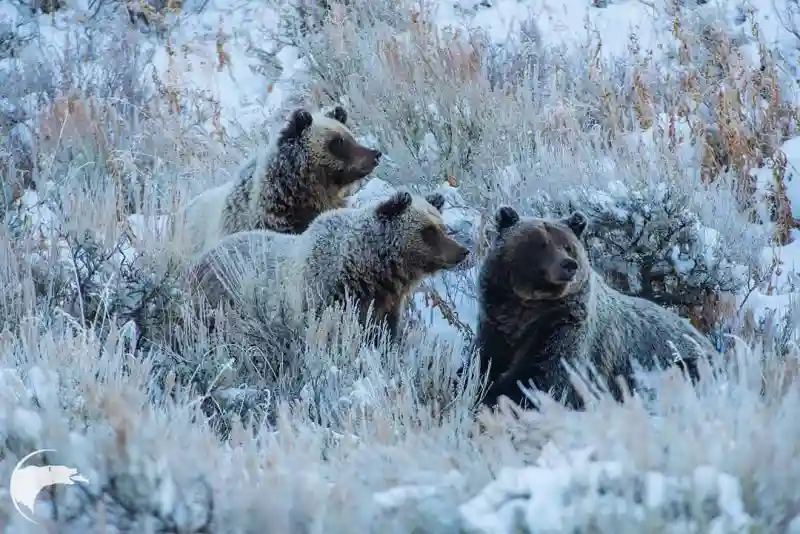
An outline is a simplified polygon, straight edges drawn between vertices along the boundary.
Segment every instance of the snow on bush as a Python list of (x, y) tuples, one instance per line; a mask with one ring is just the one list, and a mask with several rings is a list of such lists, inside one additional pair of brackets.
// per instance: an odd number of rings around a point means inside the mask
[(634, 532), (636, 528), (669, 532), (747, 532), (755, 522), (744, 510), (740, 483), (736, 478), (706, 466), (698, 467), (691, 477), (668, 477), (656, 472), (638, 473), (625, 471), (618, 462), (592, 462), (584, 465), (570, 465), (563, 469), (529, 468), (502, 471), (497, 479), (472, 500), (461, 506), (469, 526), (466, 531), (488, 533), (524, 531), (551, 533), (589, 529), (611, 529), (623, 527), (624, 531)]
[[(738, 532), (743, 525), (764, 532), (781, 531), (794, 517), (798, 472), (791, 467), (800, 430), (795, 422), (797, 353), (784, 359), (739, 348), (732, 365), (695, 392), (676, 375), (665, 376), (658, 402), (647, 408), (635, 399), (621, 407), (608, 396), (595, 401), (584, 414), (571, 414), (544, 396), (541, 412), (514, 415), (507, 411), (472, 419), (465, 396), (441, 413), (413, 402), (413, 381), (403, 381), (404, 365), (380, 363), (377, 352), (363, 352), (366, 365), (357, 372), (362, 382), (378, 384), (383, 374), (399, 373), (396, 389), (368, 388), (370, 409), (355, 401), (342, 406), (340, 431), (324, 426), (307, 408), (316, 401), (280, 401), (274, 421), (233, 422), (224, 442), (201, 413), (204, 394), (183, 389), (173, 377), (156, 384), (153, 355), (132, 350), (124, 333), (113, 329), (105, 339), (61, 321), (44, 332), (29, 321), (17, 334), (3, 333), (0, 344), (4, 360), (0, 430), (4, 451), (0, 471), (6, 481), (17, 461), (39, 447), (57, 450), (35, 460), (75, 467), (89, 480), (39, 497), (35, 518), (63, 532), (105, 531), (250, 532), (262, 529), (288, 533), (318, 528), (328, 532), (406, 532), (416, 529), (433, 532), (556, 532), (568, 526), (627, 532), (655, 531)], [(0, 509), (7, 532), (35, 532), (4, 495)]]

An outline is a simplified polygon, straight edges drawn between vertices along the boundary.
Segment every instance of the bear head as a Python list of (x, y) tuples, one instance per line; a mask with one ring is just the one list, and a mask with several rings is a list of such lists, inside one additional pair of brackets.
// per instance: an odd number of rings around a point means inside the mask
[(348, 113), (340, 105), (325, 113), (319, 112), (313, 114), (302, 108), (295, 109), (291, 114), (286, 124), (280, 133), (277, 142), (279, 149), (292, 145), (302, 152), (315, 177), (323, 181), (322, 186), (334, 190), (344, 189), (369, 175), (379, 164), (382, 153), (364, 146), (357, 142), (347, 126)]
[(402, 190), (372, 207), (379, 226), (379, 238), (382, 242), (381, 247), (391, 247), (392, 253), (396, 260), (412, 279), (417, 279), (457, 265), (467, 257), (470, 251), (447, 234), (440, 212), (446, 199), (437, 193), (423, 197), (413, 195)]
[(548, 300), (559, 299), (580, 290), (588, 278), (590, 268), (586, 251), (580, 239), (588, 225), (588, 218), (583, 212), (575, 211), (565, 218), (553, 219), (522, 217), (511, 207), (503, 206), (495, 212), (496, 237), (492, 252), (493, 260), (501, 262), (503, 268), (498, 271), (508, 276), (511, 289), (521, 300)]

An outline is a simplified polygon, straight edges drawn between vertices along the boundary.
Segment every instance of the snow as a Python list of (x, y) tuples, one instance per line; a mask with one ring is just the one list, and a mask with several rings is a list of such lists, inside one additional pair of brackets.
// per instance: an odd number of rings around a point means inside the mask
[(374, 495), (375, 502), (381, 507), (385, 509), (398, 508), (411, 499), (416, 499), (420, 500), (425, 499), (429, 500), (437, 496), (442, 489), (436, 486), (425, 486), (420, 485), (416, 486), (401, 486)]
[[(278, 12), (263, 2), (243, 2), (236, 5), (206, 10), (202, 14), (185, 16), (171, 36), (173, 49), (180, 51), (172, 56), (166, 47), (157, 45), (154, 63), (160, 77), (182, 89), (198, 91), (208, 95), (219, 103), (221, 126), (226, 130), (237, 129), (241, 132), (249, 132), (270, 118), (283, 103), (286, 91), (302, 64), (294, 47), (286, 46), (274, 51), (275, 44), (263, 38), (265, 34), (277, 28)], [(250, 51), (253, 47), (275, 53), (278, 62), (277, 73), (267, 80), (258, 72), (259, 58)], [(221, 49), (226, 59), (221, 58), (218, 45)]]
[(31, 410), (21, 408), (17, 408), (13, 412), (12, 416), (14, 420), (14, 424), (18, 429), (19, 432), (24, 435), (24, 437), (35, 442), (39, 440), (44, 426), (39, 414)]
[(654, 516), (668, 520), (668, 532), (689, 532), (694, 521), (671, 510), (689, 510), (703, 502), (705, 519), (711, 524), (710, 532), (747, 532), (754, 520), (744, 511), (740, 482), (733, 477), (708, 466), (701, 466), (689, 477), (666, 476), (656, 472), (637, 473), (618, 462), (600, 462), (590, 460), (590, 449), (581, 449), (568, 452), (559, 462), (540, 462), (534, 467), (503, 469), (496, 478), (471, 500), (460, 506), (461, 514), (470, 532), (485, 534), (494, 533), (531, 532), (552, 533), (577, 531), (602, 521), (605, 516), (624, 516), (627, 525), (647, 524), (647, 518)]

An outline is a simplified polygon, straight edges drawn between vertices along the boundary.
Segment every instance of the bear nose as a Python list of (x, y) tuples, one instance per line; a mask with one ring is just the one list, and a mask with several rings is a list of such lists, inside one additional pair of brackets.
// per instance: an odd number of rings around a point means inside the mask
[(374, 160), (376, 164), (379, 162), (382, 156), (382, 152), (377, 150), (375, 150), (374, 152), (373, 150), (374, 156)]
[(562, 261), (560, 265), (562, 269), (566, 275), (570, 276), (574, 275), (578, 268), (578, 264), (575, 260), (570, 258), (567, 258)]

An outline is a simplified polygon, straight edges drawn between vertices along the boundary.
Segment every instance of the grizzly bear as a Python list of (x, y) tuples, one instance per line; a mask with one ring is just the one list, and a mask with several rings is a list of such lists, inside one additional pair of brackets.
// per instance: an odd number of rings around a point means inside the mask
[(348, 114), (340, 105), (326, 113), (319, 112), (312, 114), (304, 109), (294, 109), (271, 149), (257, 151), (240, 170), (238, 178), (198, 195), (187, 205), (183, 214), (186, 219), (191, 254), (197, 254), (226, 235), (241, 231), (261, 229), (284, 233), (298, 234), (304, 231), (315, 217), (328, 210), (344, 206), (347, 199), (379, 164), (382, 153), (357, 143), (347, 125)]
[[(571, 408), (584, 409), (584, 401), (572, 384), (562, 361), (572, 364), (588, 362), (600, 380), (617, 401), (623, 401), (623, 392), (616, 381), (620, 377), (631, 392), (636, 390), (634, 375), (637, 366), (647, 372), (683, 362), (695, 381), (697, 357), (715, 351), (710, 342), (685, 319), (645, 299), (625, 295), (611, 288), (590, 266), (586, 249), (580, 239), (588, 224), (588, 218), (579, 210), (562, 219), (522, 217), (511, 207), (503, 206), (495, 214), (496, 237), (479, 274), (479, 325), (475, 336), (482, 378), (488, 376), (488, 388), (482, 404), (492, 406), (502, 394), (521, 406), (530, 406), (517, 383), (553, 394)], [(678, 350), (679, 359), (668, 342)]]
[(200, 256), (194, 265), (193, 276), (209, 303), (214, 306), (225, 300), (242, 309), (255, 306), (272, 310), (289, 310), (293, 315), (307, 310), (309, 304), (327, 306), (333, 303), (343, 303), (348, 296), (357, 302), (361, 323), (365, 326), (369, 308), (377, 324), (386, 324), (391, 340), (399, 339), (407, 300), (424, 277), (458, 265), (468, 255), (468, 249), (446, 234), (440, 211), (446, 199), (438, 193), (422, 197), (403, 191), (359, 208), (339, 208), (320, 214), (302, 234), (282, 234), (269, 230), (240, 232), (226, 236)]

